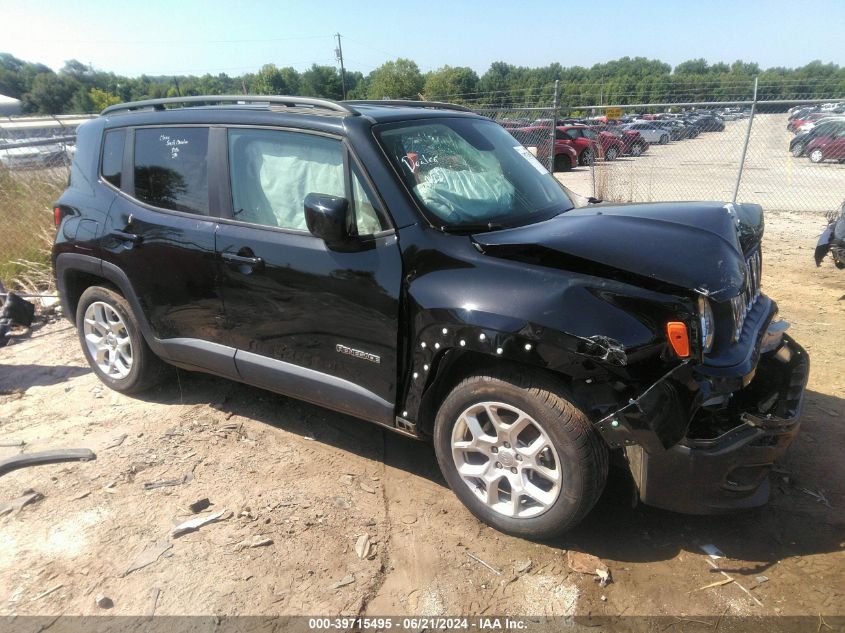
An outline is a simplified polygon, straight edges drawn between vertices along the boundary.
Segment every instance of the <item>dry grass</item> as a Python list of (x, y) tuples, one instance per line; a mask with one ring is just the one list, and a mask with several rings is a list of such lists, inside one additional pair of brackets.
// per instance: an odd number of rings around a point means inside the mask
[(50, 270), (50, 251), (54, 235), (52, 205), (66, 186), (68, 172), (64, 169), (52, 169), (11, 171), (0, 168), (0, 259), (0, 281), (9, 288), (16, 288), (31, 292), (48, 288), (52, 282)]

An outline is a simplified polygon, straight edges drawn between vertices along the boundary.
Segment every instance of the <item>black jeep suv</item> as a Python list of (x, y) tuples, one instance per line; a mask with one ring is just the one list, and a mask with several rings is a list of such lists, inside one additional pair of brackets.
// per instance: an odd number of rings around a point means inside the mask
[(102, 381), (115, 390), (135, 393), (162, 378), (162, 362), (241, 381), (336, 410), (433, 443), (448, 484), (475, 515), (504, 532), (542, 538), (571, 528), (589, 511), (603, 490), (610, 457), (629, 468), (643, 502), (679, 511), (703, 513), (756, 506), (768, 499), (768, 471), (794, 438), (808, 367), (807, 354), (786, 335), (774, 302), (760, 292), (762, 212), (758, 205), (712, 203), (580, 204), (505, 129), (458, 106), (423, 102), (335, 102), (306, 98), (237, 96), (155, 100), (113, 106), (80, 128), (69, 187), (56, 204), (55, 275), (66, 315), (75, 320), (84, 354)]

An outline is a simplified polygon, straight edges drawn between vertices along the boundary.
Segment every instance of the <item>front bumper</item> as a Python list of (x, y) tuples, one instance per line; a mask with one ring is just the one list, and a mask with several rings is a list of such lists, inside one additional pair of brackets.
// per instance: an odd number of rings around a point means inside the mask
[[(745, 388), (731, 395), (734, 405), (725, 417), (736, 422), (736, 426), (711, 438), (692, 438), (691, 433), (679, 443), (663, 451), (647, 451), (640, 445), (626, 445), (625, 452), (641, 499), (644, 503), (669, 510), (694, 514), (709, 514), (759, 506), (767, 502), (769, 495), (769, 473), (774, 462), (784, 454), (798, 432), (800, 410), (809, 370), (809, 360), (806, 351), (785, 334), (779, 348), (762, 356), (753, 379)], [(759, 406), (750, 403), (764, 403), (766, 414), (755, 411)]]

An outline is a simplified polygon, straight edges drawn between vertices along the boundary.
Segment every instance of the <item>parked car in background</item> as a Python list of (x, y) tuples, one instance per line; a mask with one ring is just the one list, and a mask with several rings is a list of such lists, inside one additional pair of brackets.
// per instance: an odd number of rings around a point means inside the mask
[(816, 163), (833, 159), (841, 161), (845, 161), (845, 130), (840, 130), (834, 134), (821, 136), (814, 139), (808, 143), (805, 152), (811, 162)]
[(798, 131), (805, 124), (816, 121), (825, 117), (830, 116), (829, 112), (814, 111), (797, 118), (790, 120), (787, 125), (787, 130), (794, 133)]
[(845, 130), (845, 118), (827, 120), (814, 127), (810, 131), (798, 134), (791, 139), (789, 145), (789, 151), (795, 157), (803, 156), (809, 142), (820, 137), (834, 135), (840, 131)]
[(702, 132), (724, 131), (725, 127), (724, 122), (721, 118), (713, 115), (703, 115), (690, 120), (690, 123), (698, 128)]
[(641, 120), (630, 123), (623, 126), (624, 129), (639, 132), (643, 139), (650, 143), (661, 144), (667, 144), (670, 140), (671, 136), (668, 130), (658, 126), (654, 122)]
[[(559, 148), (567, 146), (571, 148), (576, 152), (578, 165), (582, 166), (591, 165), (599, 155), (600, 151), (597, 134), (582, 125), (575, 126), (559, 126), (556, 131), (555, 146), (555, 156), (565, 151)], [(545, 138), (537, 150), (538, 155), (546, 157), (549, 153), (549, 139)], [(590, 134), (584, 134), (585, 129)]]
[(616, 134), (623, 144), (623, 155), (640, 156), (651, 146), (642, 136), (639, 131), (626, 129), (622, 126), (616, 126), (605, 126), (603, 129), (611, 133)]

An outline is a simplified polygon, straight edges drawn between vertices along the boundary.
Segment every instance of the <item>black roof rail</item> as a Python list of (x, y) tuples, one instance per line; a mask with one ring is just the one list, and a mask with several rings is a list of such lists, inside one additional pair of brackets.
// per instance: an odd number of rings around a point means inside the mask
[(167, 105), (184, 104), (220, 104), (224, 103), (233, 104), (257, 104), (282, 105), (290, 107), (303, 106), (318, 108), (354, 115), (361, 114), (352, 107), (341, 102), (318, 98), (270, 95), (208, 95), (204, 96), (174, 97), (144, 100), (113, 105), (102, 110), (101, 115), (112, 114), (118, 112), (126, 112), (150, 108), (157, 110), (165, 110)]
[(385, 99), (383, 100), (348, 100), (340, 102), (341, 104), (360, 105), (372, 105), (376, 106), (380, 105), (397, 106), (414, 107), (453, 110), (467, 112), (473, 112), (470, 108), (460, 105), (449, 103), (433, 101), (405, 100), (397, 100)]

